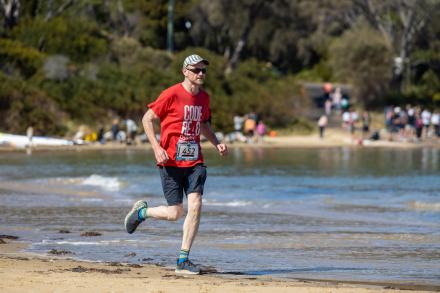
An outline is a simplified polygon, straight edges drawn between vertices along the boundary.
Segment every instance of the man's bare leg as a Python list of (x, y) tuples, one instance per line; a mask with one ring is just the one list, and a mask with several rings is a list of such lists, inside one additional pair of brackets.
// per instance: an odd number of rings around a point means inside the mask
[(149, 218), (153, 218), (162, 220), (175, 221), (182, 217), (184, 213), (183, 208), (183, 204), (177, 204), (179, 205), (171, 206), (162, 206), (147, 208), (147, 217)]
[(162, 206), (149, 208), (147, 202), (143, 200), (140, 200), (135, 203), (130, 211), (125, 218), (125, 227), (128, 233), (130, 234), (134, 233), (139, 224), (149, 217), (163, 220), (174, 221), (178, 220), (184, 214), (183, 209), (183, 204), (179, 204), (174, 206)]
[(187, 250), (189, 251), (197, 234), (199, 226), (201, 215), (202, 201), (202, 197), (200, 193), (190, 193), (188, 196), (188, 210), (183, 227), (183, 236), (181, 249)]
[(188, 259), (190, 250), (194, 240), (197, 234), (199, 226), (201, 214), (202, 201), (202, 197), (200, 193), (190, 193), (188, 196), (188, 210), (183, 227), (183, 233), (182, 244), (178, 260), (177, 261), (176, 273), (189, 274), (199, 274), (201, 270)]
[[(202, 197), (200, 193), (190, 193), (188, 196), (188, 210), (187, 215), (184, 222), (183, 229), (183, 236), (181, 249), (189, 251), (196, 236), (198, 231), (200, 221), (201, 213), (202, 201)], [(180, 204), (175, 206), (161, 206), (149, 208), (147, 210), (147, 217), (150, 218), (172, 221), (178, 220), (183, 214), (183, 206), (184, 205)]]

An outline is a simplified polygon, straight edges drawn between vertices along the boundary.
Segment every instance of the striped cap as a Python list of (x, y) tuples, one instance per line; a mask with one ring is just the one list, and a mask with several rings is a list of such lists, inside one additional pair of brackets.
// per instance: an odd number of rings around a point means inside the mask
[(202, 62), (206, 65), (209, 65), (209, 63), (205, 58), (204, 60), (201, 56), (194, 54), (185, 58), (184, 62), (183, 63), (183, 67), (185, 68), (189, 65), (194, 65), (199, 63)]

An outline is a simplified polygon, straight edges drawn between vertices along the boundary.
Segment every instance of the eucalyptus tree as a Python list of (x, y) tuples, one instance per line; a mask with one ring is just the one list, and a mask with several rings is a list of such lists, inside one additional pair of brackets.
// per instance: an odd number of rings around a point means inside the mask
[(2, 9), (3, 21), (3, 25), (5, 29), (10, 29), (16, 25), (17, 25), (19, 19), (20, 13), (20, 0), (0, 0), (0, 4)]
[(356, 0), (355, 4), (362, 12), (371, 25), (380, 32), (388, 45), (394, 51), (394, 80), (402, 92), (409, 80), (409, 67), (411, 63), (411, 54), (414, 50), (417, 37), (424, 31), (425, 27), (435, 21), (432, 16), (440, 7), (440, 1), (424, 0), (392, 0), (383, 1), (373, 0)]

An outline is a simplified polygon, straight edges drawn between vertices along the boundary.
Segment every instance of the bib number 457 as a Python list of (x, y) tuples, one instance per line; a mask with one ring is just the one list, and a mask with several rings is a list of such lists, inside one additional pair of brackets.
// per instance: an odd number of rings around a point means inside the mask
[(199, 147), (197, 143), (178, 143), (177, 148), (177, 154), (176, 159), (179, 160), (189, 161), (190, 160), (197, 160), (198, 158), (198, 153)]

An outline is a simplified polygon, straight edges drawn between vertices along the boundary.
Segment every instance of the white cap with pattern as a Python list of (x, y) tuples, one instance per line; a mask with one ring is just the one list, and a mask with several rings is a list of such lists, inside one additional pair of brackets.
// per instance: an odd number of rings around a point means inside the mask
[(183, 67), (185, 68), (189, 65), (194, 65), (199, 63), (202, 62), (206, 65), (209, 65), (209, 63), (207, 60), (196, 54), (194, 54), (185, 58), (185, 59), (183, 63)]

